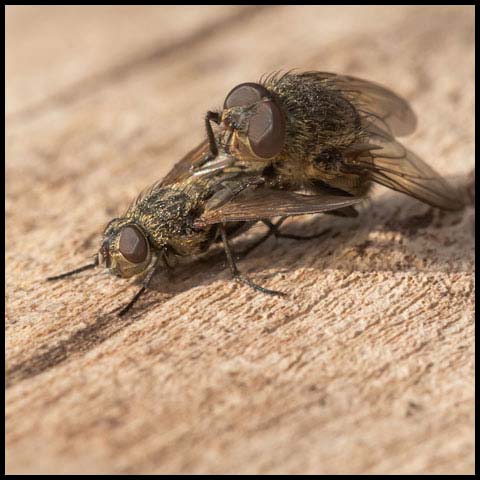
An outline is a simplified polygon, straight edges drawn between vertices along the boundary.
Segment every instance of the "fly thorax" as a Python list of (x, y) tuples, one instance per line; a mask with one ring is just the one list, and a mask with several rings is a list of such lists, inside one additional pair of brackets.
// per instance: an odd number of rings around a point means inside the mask
[(157, 191), (147, 197), (140, 203), (132, 214), (137, 221), (142, 224), (154, 244), (159, 248), (167, 244), (169, 239), (184, 233), (188, 233), (189, 225), (189, 220), (192, 208), (192, 203), (190, 198), (183, 192), (178, 192), (169, 188), (165, 188)]
[(188, 188), (184, 186), (180, 191), (174, 186), (160, 189), (144, 199), (137, 207), (133, 213), (136, 219), (143, 227), (148, 234), (151, 243), (158, 249), (168, 246), (178, 255), (190, 255), (205, 250), (204, 245), (209, 231), (197, 230), (193, 225), (194, 220), (198, 214), (202, 199), (202, 189)]

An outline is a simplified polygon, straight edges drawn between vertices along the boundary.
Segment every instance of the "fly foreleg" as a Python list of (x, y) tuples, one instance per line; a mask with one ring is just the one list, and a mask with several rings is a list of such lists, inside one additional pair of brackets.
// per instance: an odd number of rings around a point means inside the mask
[(124, 316), (133, 306), (137, 302), (140, 297), (148, 288), (152, 278), (158, 267), (159, 262), (158, 259), (150, 269), (144, 278), (142, 284), (142, 286), (130, 301), (127, 305), (126, 305), (118, 312), (118, 316)]

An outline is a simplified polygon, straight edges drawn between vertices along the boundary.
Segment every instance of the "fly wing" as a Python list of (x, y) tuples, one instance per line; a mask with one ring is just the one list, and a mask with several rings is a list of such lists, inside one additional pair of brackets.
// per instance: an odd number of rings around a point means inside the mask
[(464, 205), (457, 192), (437, 173), (422, 160), (411, 151), (404, 149), (404, 156), (401, 158), (393, 158), (386, 156), (377, 156), (381, 153), (374, 153), (371, 159), (363, 160), (363, 165), (370, 173), (372, 180), (380, 184), (411, 196), (432, 206), (446, 210), (458, 210), (463, 209)]
[(458, 192), (443, 178), (421, 159), (398, 142), (390, 135), (371, 124), (366, 124), (365, 133), (368, 138), (368, 145), (364, 146), (365, 151), (354, 155), (351, 159), (346, 161), (346, 165), (362, 172), (368, 172), (371, 179), (375, 182), (413, 197), (432, 206), (446, 210), (459, 210), (464, 206)]
[(141, 192), (129, 206), (126, 213), (130, 212), (135, 209), (138, 204), (144, 199), (158, 189), (182, 180), (193, 174), (192, 173), (191, 168), (196, 162), (200, 162), (209, 151), (209, 145), (207, 140), (205, 140), (185, 155), (180, 161), (176, 163), (166, 176), (162, 179), (149, 186)]
[(386, 126), (389, 131), (394, 135), (399, 136), (404, 136), (413, 132), (416, 127), (416, 116), (407, 101), (400, 97), (390, 90), (373, 82), (349, 76), (323, 72), (306, 72), (301, 75), (317, 78), (324, 86), (330, 88), (340, 91), (344, 97), (354, 105), (362, 116), (375, 123)]
[(203, 140), (200, 144), (185, 155), (180, 161), (176, 163), (167, 175), (159, 182), (159, 186), (165, 186), (179, 181), (191, 175), (191, 167), (202, 160), (210, 151), (208, 140)]
[(254, 190), (248, 189), (239, 194), (227, 203), (215, 208), (207, 209), (199, 219), (195, 222), (197, 226), (227, 222), (260, 220), (280, 216), (289, 216), (319, 213), (339, 209), (360, 203), (362, 199), (357, 197), (339, 196), (330, 194), (306, 195), (298, 193), (261, 187)]

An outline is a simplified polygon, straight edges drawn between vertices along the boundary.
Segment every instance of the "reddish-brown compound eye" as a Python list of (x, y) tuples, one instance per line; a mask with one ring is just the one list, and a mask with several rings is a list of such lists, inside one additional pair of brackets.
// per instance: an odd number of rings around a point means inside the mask
[(268, 101), (258, 104), (255, 114), (250, 118), (247, 136), (254, 154), (261, 158), (271, 158), (279, 154), (282, 149), (285, 142), (285, 121), (283, 113), (274, 101)]
[(148, 253), (148, 247), (146, 238), (139, 230), (139, 229), (133, 226), (126, 226), (121, 231), (119, 241), (119, 249), (124, 258), (130, 262), (136, 264), (140, 264), (146, 260)]
[(224, 109), (229, 109), (233, 107), (251, 105), (258, 102), (264, 98), (271, 98), (271, 95), (266, 88), (259, 84), (253, 83), (243, 83), (233, 88), (226, 97), (224, 104)]

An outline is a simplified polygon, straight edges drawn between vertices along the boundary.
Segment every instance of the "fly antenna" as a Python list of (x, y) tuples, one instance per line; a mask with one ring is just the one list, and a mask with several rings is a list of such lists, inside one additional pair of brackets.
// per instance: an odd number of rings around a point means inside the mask
[(96, 257), (93, 263), (82, 266), (71, 271), (67, 272), (57, 275), (49, 277), (45, 280), (50, 281), (61, 279), (81, 272), (88, 269), (94, 268), (99, 265), (98, 258), (99, 257)]

